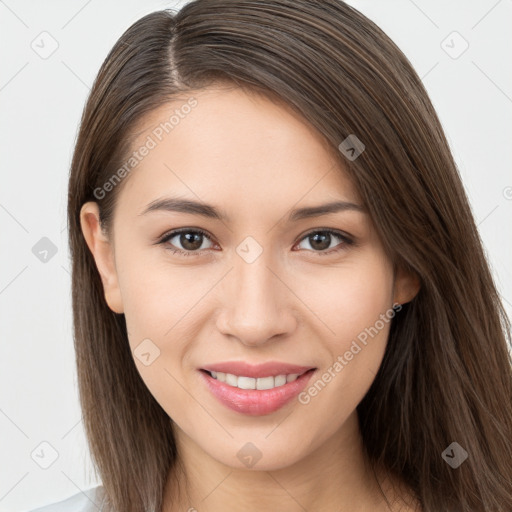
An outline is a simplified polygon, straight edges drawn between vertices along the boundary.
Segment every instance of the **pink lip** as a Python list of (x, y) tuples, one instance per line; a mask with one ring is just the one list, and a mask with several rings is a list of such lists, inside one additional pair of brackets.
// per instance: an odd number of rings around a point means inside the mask
[[(200, 372), (210, 392), (224, 405), (234, 411), (249, 415), (265, 415), (275, 412), (289, 402), (304, 389), (314, 372), (314, 368), (280, 363), (267, 363), (255, 366), (241, 363), (225, 363), (208, 366)], [(213, 378), (204, 370), (217, 371), (256, 378), (261, 377), (295, 373), (301, 374), (296, 380), (270, 390), (245, 390), (230, 386)]]

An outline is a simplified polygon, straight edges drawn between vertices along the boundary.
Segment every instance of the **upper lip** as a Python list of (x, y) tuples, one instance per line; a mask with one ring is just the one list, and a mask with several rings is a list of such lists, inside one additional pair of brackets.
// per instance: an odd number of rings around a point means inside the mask
[(256, 378), (262, 377), (295, 374), (302, 374), (311, 369), (315, 368), (311, 366), (304, 366), (291, 364), (275, 361), (271, 361), (260, 364), (251, 364), (241, 361), (233, 361), (229, 362), (222, 362), (216, 363), (202, 367), (201, 369), (211, 372), (212, 371), (233, 374), (239, 376), (244, 376)]

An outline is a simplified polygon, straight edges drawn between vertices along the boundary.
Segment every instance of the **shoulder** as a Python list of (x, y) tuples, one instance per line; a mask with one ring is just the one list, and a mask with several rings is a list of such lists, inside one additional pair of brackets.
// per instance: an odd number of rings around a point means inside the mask
[(103, 486), (99, 485), (90, 489), (77, 493), (66, 499), (35, 509), (29, 512), (100, 512), (104, 496), (104, 491)]

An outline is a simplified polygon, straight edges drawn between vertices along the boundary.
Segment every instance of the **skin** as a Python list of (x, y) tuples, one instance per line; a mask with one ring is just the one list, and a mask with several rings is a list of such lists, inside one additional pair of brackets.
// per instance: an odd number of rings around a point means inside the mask
[[(377, 321), (393, 304), (409, 302), (419, 290), (417, 278), (393, 267), (365, 211), (347, 210), (289, 223), (286, 217), (292, 209), (339, 200), (362, 205), (358, 193), (333, 151), (312, 127), (284, 104), (234, 87), (213, 86), (191, 94), (199, 103), (148, 154), (123, 182), (118, 198), (110, 237), (99, 228), (97, 203), (84, 203), (81, 213), (82, 231), (101, 275), (107, 303), (113, 311), (125, 314), (132, 353), (144, 339), (150, 339), (161, 353), (148, 367), (134, 356), (135, 364), (146, 386), (173, 420), (176, 441), (186, 476), (186, 492), (178, 497), (174, 479), (168, 479), (163, 510), (212, 512), (230, 510), (390, 511), (372, 473), (365, 465), (356, 408), (374, 380), (385, 351), (389, 329), (388, 322), (307, 405), (294, 400), (275, 412), (264, 416), (248, 416), (226, 408), (207, 390), (197, 369), (209, 363), (238, 360), (256, 363), (272, 360), (317, 367), (311, 385), (348, 350), (358, 335)], [(229, 215), (227, 222), (180, 212), (156, 211), (141, 215), (149, 203), (164, 196), (178, 196), (212, 204)], [(169, 103), (145, 116), (133, 146), (140, 147), (154, 128), (185, 102), (186, 98)], [(162, 235), (176, 228), (204, 229), (210, 236), (200, 238), (190, 257), (171, 253), (170, 246), (186, 251), (186, 239), (177, 235), (163, 244), (155, 243)], [(379, 481), (394, 510), (414, 510), (403, 503), (408, 490), (395, 494), (390, 485), (400, 483), (379, 473)], [(334, 235), (319, 250), (309, 235), (327, 228), (341, 231), (355, 241), (351, 245)], [(235, 250), (250, 235), (264, 251), (250, 264)], [(261, 459), (250, 469), (236, 455), (250, 441), (261, 453)]]

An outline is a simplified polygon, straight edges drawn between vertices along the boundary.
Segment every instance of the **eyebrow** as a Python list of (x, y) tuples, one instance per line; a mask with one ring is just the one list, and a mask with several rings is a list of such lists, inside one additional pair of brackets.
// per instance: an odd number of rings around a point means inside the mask
[[(160, 211), (178, 212), (202, 216), (208, 218), (229, 222), (229, 216), (223, 211), (218, 209), (212, 205), (194, 200), (168, 197), (152, 201), (139, 215), (145, 215), (151, 212)], [(295, 209), (288, 215), (287, 222), (293, 222), (304, 219), (317, 217), (333, 213), (344, 211), (356, 211), (364, 213), (366, 211), (364, 207), (358, 204), (345, 201), (335, 201), (320, 205)]]

